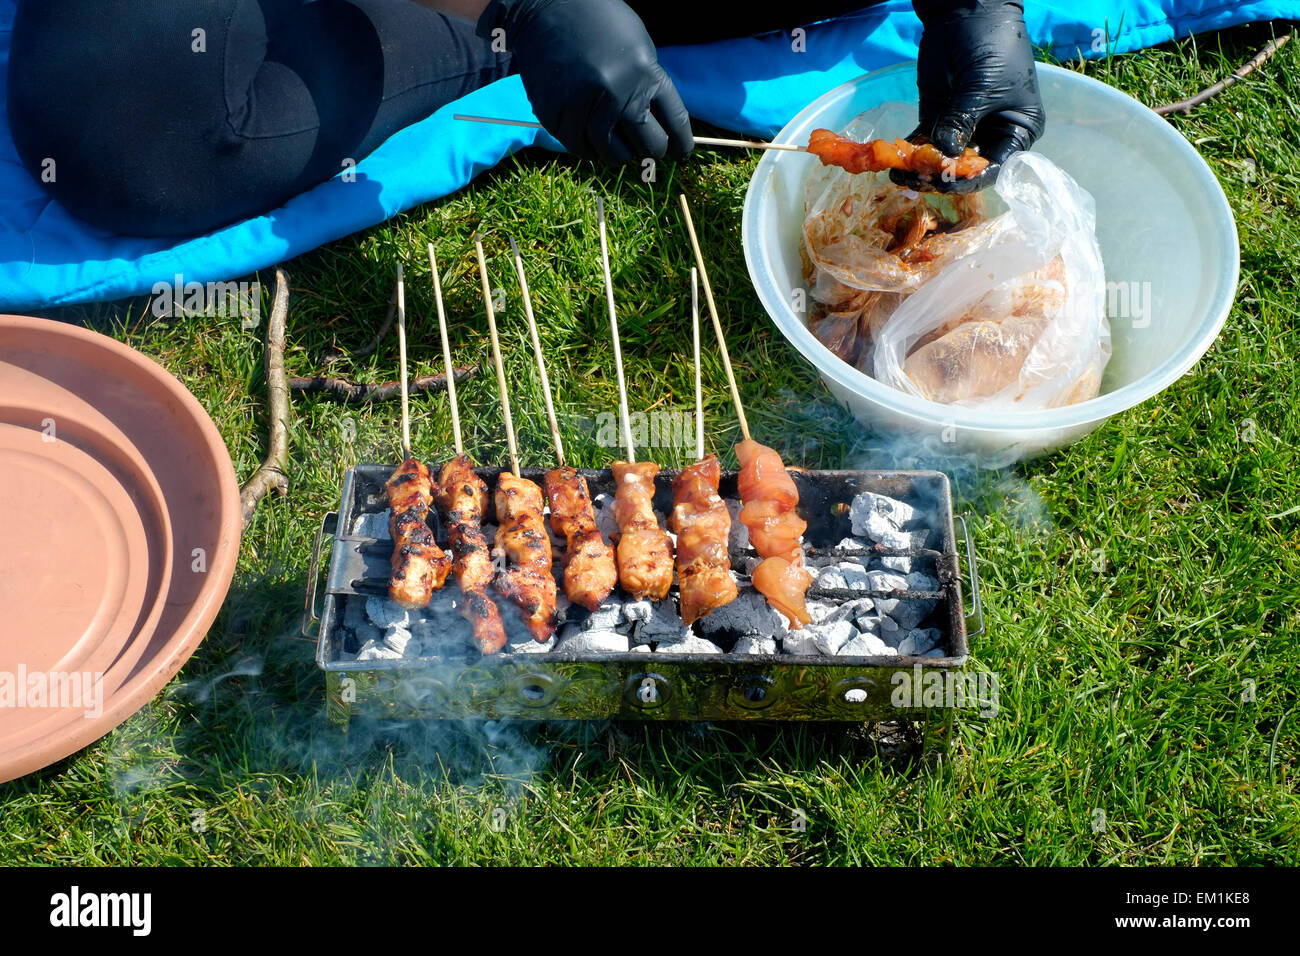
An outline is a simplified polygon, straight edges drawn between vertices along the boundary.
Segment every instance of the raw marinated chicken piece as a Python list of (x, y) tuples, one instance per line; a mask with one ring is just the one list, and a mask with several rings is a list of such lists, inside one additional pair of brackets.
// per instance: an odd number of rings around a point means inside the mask
[(616, 551), (618, 576), (623, 589), (636, 600), (647, 598), (662, 600), (668, 593), (673, 579), (673, 555), (671, 539), (659, 525), (653, 509), (654, 481), (660, 467), (652, 462), (631, 463), (615, 462), (612, 467), (616, 487), (614, 515), (621, 532)]
[(566, 539), (566, 549), (562, 560), (564, 589), (569, 600), (594, 612), (612, 592), (618, 581), (614, 551), (604, 540), (598, 529), (586, 479), (570, 467), (564, 466), (546, 472), (545, 487), (551, 511), (551, 526), (555, 534)]
[(544, 644), (554, 634), (557, 593), (555, 581), (551, 575), (552, 553), (542, 514), (544, 505), (541, 489), (531, 481), (504, 472), (500, 475), (495, 498), (498, 525), (494, 547), (515, 565), (497, 575), (495, 585), (497, 592), (520, 607), (526, 625), (535, 640)]
[(717, 457), (710, 455), (680, 472), (673, 480), (674, 507), (669, 525), (677, 537), (677, 566), (682, 620), (687, 625), (734, 600), (739, 592), (731, 571), (728, 546), (731, 524), (730, 514), (718, 491), (721, 470)]
[(481, 526), (488, 499), (488, 485), (473, 471), (473, 463), (463, 454), (445, 464), (439, 476), (439, 502), (447, 516), (454, 571), (459, 585), (466, 598), (459, 611), (471, 624), (475, 641), (484, 654), (495, 654), (503, 648), (507, 639), (500, 611), (487, 594), (487, 589), (492, 582), (494, 571), (489, 547)]
[(807, 525), (794, 511), (799, 499), (797, 487), (775, 450), (748, 439), (735, 446), (741, 468), (738, 483), (743, 505), (739, 518), (749, 531), (751, 543), (764, 559), (753, 573), (754, 584), (774, 608), (784, 613), (795, 629), (810, 621), (803, 598), (813, 579), (803, 566), (803, 554), (799, 539)]
[(793, 628), (799, 628), (809, 623), (811, 618), (805, 604), (805, 595), (814, 578), (801, 564), (794, 564), (780, 557), (771, 557), (764, 560), (753, 572), (754, 585), (767, 599), (770, 604), (789, 619)]
[(899, 139), (891, 141), (879, 139), (859, 143), (826, 129), (816, 129), (810, 135), (808, 151), (818, 156), (823, 164), (838, 166), (853, 174), (894, 169), (910, 171), (923, 178), (932, 180), (941, 178), (946, 170), (952, 178), (972, 179), (988, 168), (989, 161), (979, 155), (977, 150), (969, 147), (957, 158), (948, 157), (927, 141), (915, 142)]

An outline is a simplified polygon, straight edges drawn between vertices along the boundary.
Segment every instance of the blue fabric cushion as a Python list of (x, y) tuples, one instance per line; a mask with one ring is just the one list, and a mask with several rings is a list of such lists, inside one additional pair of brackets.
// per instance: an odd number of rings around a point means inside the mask
[[(537, 130), (455, 121), (454, 112), (525, 119), (533, 116), (518, 77), (511, 77), (471, 94), (397, 134), (355, 167), (355, 182), (336, 177), (267, 214), (188, 241), (118, 237), (80, 223), (49, 198), (20, 164), (9, 134), (7, 114), (0, 112), (0, 308), (12, 310), (112, 299), (147, 293), (160, 281), (208, 282), (244, 276), (378, 223), (402, 211), (453, 192), (515, 150), (532, 145), (560, 148), (550, 136)], [(853, 15), (810, 27), (802, 38), (780, 34), (662, 50), (662, 60), (693, 116), (716, 125), (768, 138), (814, 98), (865, 72), (915, 57), (921, 28), (907, 0), (891, 0)], [(1130, 51), (1179, 37), (1257, 20), (1300, 18), (1300, 1), (1221, 2), (1217, 0), (1061, 0), (1026, 3), (1031, 38), (1063, 58)], [(3, 106), (14, 0), (0, 0), (0, 110)]]

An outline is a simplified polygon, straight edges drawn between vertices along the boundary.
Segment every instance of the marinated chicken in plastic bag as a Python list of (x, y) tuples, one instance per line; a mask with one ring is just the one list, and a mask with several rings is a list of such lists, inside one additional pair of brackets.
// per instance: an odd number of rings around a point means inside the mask
[[(816, 169), (806, 181), (803, 262), (811, 293), (809, 328), (836, 356), (895, 388), (938, 402), (988, 407), (1049, 408), (1095, 397), (1110, 351), (1109, 329), (1104, 314), (1104, 276), (1096, 238), (1093, 198), (1043, 155), (1021, 153), (1005, 163), (991, 197), (917, 193), (894, 184), (885, 173), (852, 174), (840, 169)], [(892, 102), (862, 114), (843, 133), (860, 143), (910, 125), (915, 109)]]
[[(886, 317), (911, 293), (948, 263), (990, 242), (999, 227), (984, 215), (984, 199), (980, 194), (954, 195), (915, 192), (892, 183), (887, 172), (852, 173), (836, 166), (816, 169), (806, 182), (802, 253), (804, 274), (811, 291), (810, 327), (819, 340), (846, 362), (859, 364), (870, 356), (872, 336)], [(862, 142), (913, 122), (915, 109), (900, 103), (887, 103), (859, 116), (843, 131), (845, 136)]]
[(991, 244), (950, 265), (899, 306), (882, 325), (873, 340), (872, 369), (876, 378), (895, 388), (936, 402), (991, 409), (1049, 409), (1094, 398), (1111, 352), (1109, 325), (1105, 315), (1104, 268), (1095, 235), (1095, 210), (1092, 197), (1049, 160), (1036, 153), (1018, 153), (1003, 166), (994, 189), (1009, 207), (1002, 217), (1011, 224)]

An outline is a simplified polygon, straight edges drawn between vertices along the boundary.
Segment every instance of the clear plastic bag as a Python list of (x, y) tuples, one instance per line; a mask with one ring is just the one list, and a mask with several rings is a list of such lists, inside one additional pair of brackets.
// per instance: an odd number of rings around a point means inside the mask
[(994, 188), (1009, 209), (994, 222), (1002, 223), (989, 243), (947, 264), (904, 301), (880, 327), (872, 342), (871, 369), (881, 382), (924, 399), (979, 408), (1036, 410), (1071, 404), (1096, 396), (1111, 351), (1109, 325), (1106, 318), (1104, 268), (1095, 235), (1095, 207), (1092, 197), (1045, 156), (1029, 152), (1015, 154), (1004, 166)]

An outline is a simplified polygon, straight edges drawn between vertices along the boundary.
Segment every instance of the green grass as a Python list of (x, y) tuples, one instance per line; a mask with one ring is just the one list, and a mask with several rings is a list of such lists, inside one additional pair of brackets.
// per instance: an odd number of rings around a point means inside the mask
[[(350, 407), (315, 397), (296, 399), (290, 497), (265, 502), (246, 536), (231, 596), (205, 642), (166, 691), (106, 739), (45, 771), (0, 787), (0, 862), (103, 863), (866, 863), (1241, 864), (1300, 862), (1300, 800), (1297, 796), (1300, 551), (1300, 428), (1296, 377), (1300, 44), (1292, 43), (1259, 73), (1174, 124), (1204, 153), (1237, 213), (1242, 246), (1242, 286), (1225, 330), (1197, 367), (1177, 384), (1060, 453), (1004, 472), (957, 472), (959, 508), (973, 512), (988, 631), (974, 642), (972, 665), (998, 675), (1002, 710), (993, 720), (965, 719), (949, 762), (922, 767), (913, 730), (863, 727), (358, 725), (344, 738), (323, 722), (323, 678), (298, 630), (309, 550), (320, 515), (336, 506), (344, 469), (357, 461), (393, 461), (398, 406)], [(345, 356), (368, 343), (382, 318), (399, 255), (407, 257), (414, 372), (435, 373), (441, 366), (424, 243), (435, 240), (444, 267), (456, 360), (486, 364), (488, 346), (468, 237), (485, 230), (493, 278), (508, 291), (501, 321), (522, 455), (541, 464), (553, 459), (505, 245), (509, 233), (524, 247), (571, 461), (602, 466), (611, 454), (595, 442), (594, 417), (616, 407), (593, 216), (594, 194), (606, 196), (623, 342), (634, 409), (692, 407), (685, 274), (690, 260), (675, 202), (680, 189), (692, 197), (755, 435), (811, 468), (872, 463), (875, 443), (852, 425), (808, 367), (773, 330), (748, 283), (739, 244), (739, 213), (754, 158), (704, 150), (688, 162), (661, 169), (658, 183), (541, 154), (513, 160), (456, 195), (286, 264), (294, 285), (287, 360), (292, 374), (312, 374), (341, 351), (331, 371), (361, 380), (392, 379), (398, 359), (395, 336), (357, 362)], [(260, 338), (227, 321), (145, 322), (139, 301), (58, 313), (98, 324), (175, 372), (212, 414), (244, 479), (266, 451)], [(1150, 103), (1179, 99), (1231, 71), (1267, 38), (1260, 28), (1244, 28), (1080, 67)], [(482, 461), (503, 460), (505, 447), (494, 377), (485, 373), (460, 389), (468, 450)], [(710, 348), (705, 373), (709, 444), (723, 455), (737, 436), (721, 366)], [(414, 445), (430, 461), (451, 453), (445, 396), (415, 398)], [(689, 452), (659, 451), (666, 464)]]

